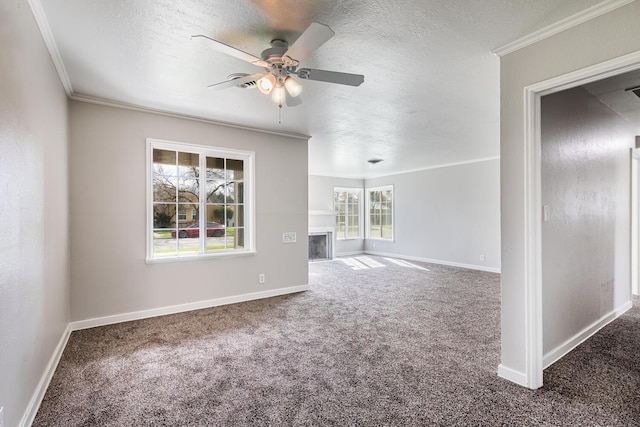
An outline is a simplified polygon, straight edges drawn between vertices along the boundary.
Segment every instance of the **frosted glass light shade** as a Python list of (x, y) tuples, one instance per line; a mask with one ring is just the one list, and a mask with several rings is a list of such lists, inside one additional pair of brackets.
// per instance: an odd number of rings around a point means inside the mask
[(301, 84), (296, 80), (290, 77), (287, 77), (284, 82), (284, 85), (286, 89), (290, 96), (295, 97), (299, 96), (302, 91), (303, 88)]
[(271, 74), (267, 74), (261, 78), (257, 81), (257, 86), (260, 92), (264, 94), (268, 94), (272, 91), (275, 86), (276, 81), (275, 77)]
[(285, 88), (282, 86), (278, 86), (273, 89), (272, 94), (271, 92), (273, 102), (274, 102), (279, 105), (283, 105), (283, 104), (285, 100)]

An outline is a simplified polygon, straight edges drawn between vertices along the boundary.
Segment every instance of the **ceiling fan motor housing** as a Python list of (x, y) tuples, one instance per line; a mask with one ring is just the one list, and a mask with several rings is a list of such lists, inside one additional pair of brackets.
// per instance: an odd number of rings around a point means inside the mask
[(271, 48), (265, 49), (261, 54), (261, 58), (265, 61), (272, 63), (282, 63), (282, 57), (288, 49), (288, 44), (285, 40), (275, 39), (271, 41)]

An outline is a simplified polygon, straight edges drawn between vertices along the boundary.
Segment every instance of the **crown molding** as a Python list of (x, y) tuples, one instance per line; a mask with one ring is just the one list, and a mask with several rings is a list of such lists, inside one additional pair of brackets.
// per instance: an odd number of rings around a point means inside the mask
[(435, 169), (445, 168), (471, 164), (485, 162), (487, 161), (500, 160), (500, 156), (493, 156), (489, 157), (477, 158), (456, 162), (446, 163), (412, 169), (403, 170), (373, 175), (333, 175), (309, 172), (309, 176), (313, 176), (331, 178), (363, 180), (382, 178), (430, 170)]
[(71, 96), (73, 92), (72, 86), (67, 72), (50, 27), (40, 0), (28, 0), (28, 3), (51, 57), (67, 96)]
[(491, 156), (493, 157), (478, 158), (462, 161), (442, 164), (407, 170), (384, 174), (368, 176), (364, 178), (365, 180), (370, 179), (382, 178), (387, 177), (406, 174), (419, 172), (431, 170), (436, 169), (452, 167), (472, 164), (496, 160), (500, 160), (500, 156)]
[(498, 48), (491, 52), (500, 57), (516, 51), (583, 23), (612, 11), (635, 1), (636, 0), (606, 0), (598, 4), (559, 21)]
[(288, 132), (276, 131), (254, 127), (213, 120), (205, 117), (194, 116), (158, 109), (120, 102), (108, 99), (77, 94), (69, 95), (71, 100), (99, 105), (141, 112), (194, 121), (226, 127), (288, 137), (308, 141), (312, 136), (293, 132)]

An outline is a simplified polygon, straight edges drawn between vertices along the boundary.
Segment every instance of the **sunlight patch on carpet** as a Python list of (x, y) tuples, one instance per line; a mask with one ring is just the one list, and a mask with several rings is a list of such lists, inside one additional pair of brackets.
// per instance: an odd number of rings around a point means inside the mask
[(430, 271), (429, 269), (422, 267), (416, 265), (406, 261), (398, 259), (390, 258), (383, 258), (386, 260), (399, 266), (422, 270), (425, 271)]
[(341, 258), (340, 260), (348, 266), (353, 270), (366, 270), (372, 268), (359, 260), (355, 258)]

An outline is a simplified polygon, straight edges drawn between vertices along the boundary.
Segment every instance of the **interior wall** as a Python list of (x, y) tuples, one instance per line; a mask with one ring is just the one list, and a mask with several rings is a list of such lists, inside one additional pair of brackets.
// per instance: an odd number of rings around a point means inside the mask
[(635, 52), (640, 51), (640, 29), (636, 19), (640, 14), (640, 2), (636, 1), (615, 10), (502, 57), (501, 62), (501, 214), (502, 256), (502, 294), (501, 367), (520, 379), (523, 384), (527, 381), (527, 357), (526, 290), (525, 286), (530, 268), (525, 265), (527, 222), (525, 183), (527, 174), (525, 150), (524, 87)]
[[(71, 221), (72, 225), (71, 254), (73, 261), (71, 272), (71, 316), (74, 321), (293, 287), (308, 285), (307, 241), (308, 223), (307, 140), (247, 130), (152, 113), (72, 101), (70, 106), (71, 124)], [(164, 263), (146, 264), (146, 137), (171, 141), (255, 151), (256, 254)], [(297, 243), (282, 244), (282, 232), (297, 232)], [(258, 274), (266, 274), (266, 284), (258, 284)]]
[(68, 128), (67, 98), (26, 0), (0, 2), (0, 118), (0, 222), (3, 228), (0, 244), (0, 407), (4, 407), (4, 426), (16, 426), (28, 418), (31, 400), (57, 346), (63, 337), (69, 320)]
[(542, 184), (541, 193), (543, 205), (548, 206), (549, 218), (542, 225), (543, 354), (547, 354), (557, 349), (585, 328), (601, 319), (630, 301), (630, 149), (635, 145), (634, 127), (583, 88), (579, 87), (543, 97), (541, 101)]
[[(309, 211), (334, 211), (334, 190), (336, 187), (353, 188), (358, 188), (363, 189), (364, 185), (364, 180), (360, 179), (332, 177), (311, 175), (309, 177)], [(364, 252), (364, 238), (358, 239), (336, 240), (336, 256), (358, 253)]]
[(366, 187), (394, 185), (394, 241), (366, 240), (365, 245), (366, 252), (401, 256), (446, 264), (490, 271), (500, 271), (500, 159), (494, 159), (364, 180)]

